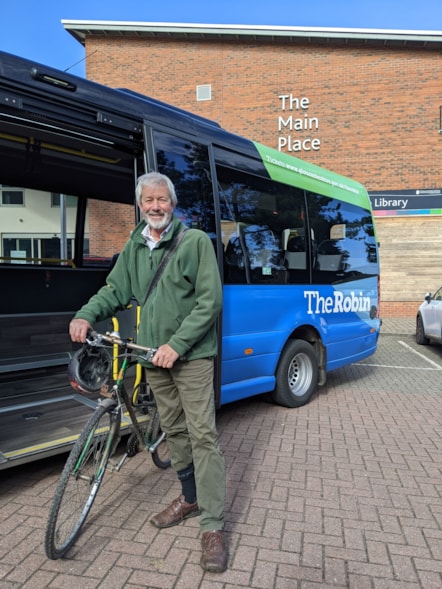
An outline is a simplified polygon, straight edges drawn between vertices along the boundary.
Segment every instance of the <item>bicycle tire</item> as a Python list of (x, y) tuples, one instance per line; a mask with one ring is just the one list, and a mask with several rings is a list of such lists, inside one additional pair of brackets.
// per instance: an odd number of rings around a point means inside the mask
[[(136, 433), (132, 432), (129, 436), (127, 440), (126, 447), (126, 452), (128, 457), (132, 457), (139, 453), (141, 449), (138, 437)], [(151, 436), (151, 427), (149, 431), (149, 424), (148, 423), (139, 425), (139, 429), (144, 439), (150, 430), (149, 437), (150, 440)], [(142, 448), (144, 449), (144, 444)]]
[(116, 403), (106, 401), (99, 405), (87, 423), (72, 449), (70, 453), (58, 483), (49, 513), (45, 539), (45, 551), (48, 558), (55, 560), (64, 556), (72, 546), (77, 538), (93, 504), (103, 479), (107, 464), (118, 443), (121, 414), (111, 414)]
[[(167, 440), (164, 438), (153, 452), (151, 453), (153, 462), (158, 468), (162, 469), (166, 469), (171, 466), (171, 462), (169, 449), (167, 444)], [(155, 411), (153, 416), (152, 435), (152, 443), (158, 440), (162, 434), (160, 423), (160, 417), (158, 411)]]

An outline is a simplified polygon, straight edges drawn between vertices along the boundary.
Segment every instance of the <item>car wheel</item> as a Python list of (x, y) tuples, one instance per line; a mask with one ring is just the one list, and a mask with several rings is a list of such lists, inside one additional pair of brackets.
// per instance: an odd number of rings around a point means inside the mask
[(421, 315), (418, 315), (416, 321), (416, 343), (420, 345), (428, 345), (431, 341), (426, 337), (423, 322)]

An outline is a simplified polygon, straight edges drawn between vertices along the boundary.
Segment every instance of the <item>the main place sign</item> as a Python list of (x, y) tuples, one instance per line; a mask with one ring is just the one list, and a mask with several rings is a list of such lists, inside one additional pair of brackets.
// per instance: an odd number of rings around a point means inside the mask
[(297, 98), (292, 94), (283, 94), (278, 96), (283, 114), (278, 116), (278, 150), (287, 152), (314, 151), (319, 151), (321, 143), (320, 138), (311, 136), (319, 130), (319, 121), (317, 117), (311, 115), (307, 112), (310, 107), (310, 101), (308, 97)]

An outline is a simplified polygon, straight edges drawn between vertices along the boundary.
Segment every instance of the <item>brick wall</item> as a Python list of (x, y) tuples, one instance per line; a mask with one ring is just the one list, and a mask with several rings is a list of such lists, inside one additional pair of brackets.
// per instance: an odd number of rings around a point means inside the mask
[[(103, 201), (91, 199), (88, 204), (89, 210), (88, 220), (89, 226), (89, 233), (90, 253), (92, 256), (96, 255), (110, 257), (121, 251), (130, 233), (133, 229), (135, 216), (133, 206), (117, 203), (111, 203)], [(117, 227), (118, 231), (111, 232), (106, 228)], [(107, 219), (104, 224), (101, 219)]]
[[(286, 44), (274, 41), (245, 42), (209, 41), (123, 37), (100, 38), (94, 36), (86, 39), (87, 77), (113, 87), (126, 87), (217, 121), (226, 129), (277, 148), (278, 144), (278, 118), (282, 113), (280, 95), (291, 93), (297, 97), (309, 97), (310, 107), (292, 113), (294, 117), (313, 116), (318, 118), (319, 126), (313, 133), (322, 143), (319, 151), (297, 152), (292, 154), (360, 181), (371, 191), (442, 187), (442, 136), (439, 132), (440, 82), (442, 55), (437, 51), (404, 48)], [(380, 219), (377, 224), (381, 243), (382, 301), (384, 308), (393, 314), (411, 313), (420, 302), (425, 291), (436, 287), (439, 276), (433, 262), (442, 259), (441, 217)], [(212, 84), (212, 100), (196, 102), (196, 85)], [(313, 134), (311, 130), (294, 132), (299, 139)]]

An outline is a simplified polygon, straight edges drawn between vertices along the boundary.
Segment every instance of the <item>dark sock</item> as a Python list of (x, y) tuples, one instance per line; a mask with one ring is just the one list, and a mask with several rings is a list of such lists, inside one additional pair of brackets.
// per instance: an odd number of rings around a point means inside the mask
[(194, 468), (193, 463), (186, 468), (180, 471), (177, 471), (178, 479), (180, 480), (182, 488), (182, 493), (187, 503), (195, 503), (197, 499), (196, 496), (196, 486), (194, 474)]

